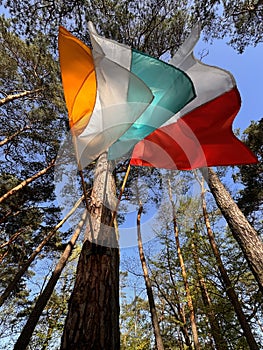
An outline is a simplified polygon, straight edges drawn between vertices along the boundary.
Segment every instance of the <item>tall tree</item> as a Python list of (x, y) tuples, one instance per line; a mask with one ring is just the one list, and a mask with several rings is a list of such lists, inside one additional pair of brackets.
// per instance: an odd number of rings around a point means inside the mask
[(222, 279), (224, 282), (227, 294), (235, 310), (238, 319), (242, 328), (248, 344), (250, 348), (255, 350), (259, 349), (252, 332), (249, 324), (239, 302), (238, 297), (232, 285), (231, 281), (225, 268), (218, 248), (215, 240), (213, 232), (211, 227), (206, 205), (204, 183), (204, 181), (200, 181), (201, 191), (202, 207), (205, 224), (210, 244), (216, 258), (218, 266)]
[(152, 284), (149, 275), (145, 257), (143, 249), (142, 239), (141, 232), (141, 214), (143, 210), (141, 203), (140, 202), (137, 217), (137, 232), (138, 246), (140, 258), (144, 276), (147, 293), (152, 322), (154, 331), (155, 339), (157, 350), (164, 350), (164, 348), (160, 329), (158, 317), (155, 305), (154, 297), (153, 293)]
[(116, 205), (114, 196), (115, 192), (115, 183), (110, 166), (107, 160), (107, 154), (105, 153), (99, 157), (95, 170), (93, 190), (91, 196), (91, 202), (89, 206), (90, 216), (89, 229), (85, 235), (85, 239), (79, 260), (77, 271), (75, 286), (69, 304), (69, 308), (62, 339), (61, 349), (70, 349), (83, 350), (88, 348), (93, 349), (110, 349), (115, 350), (120, 347), (119, 322), (119, 256), (118, 241), (114, 227), (111, 224), (111, 213), (114, 209)]
[(21, 350), (26, 349), (29, 343), (30, 339), (42, 313), (48, 302), (54, 290), (56, 284), (71, 254), (76, 242), (85, 223), (87, 216), (87, 212), (85, 209), (82, 219), (73, 234), (55, 268), (50, 279), (49, 280), (43, 291), (37, 300), (33, 310), (32, 310), (26, 323), (14, 347), (14, 350), (17, 349)]
[(197, 239), (196, 235), (197, 233), (197, 225), (195, 224), (194, 230), (191, 242), (193, 256), (195, 267), (197, 274), (202, 297), (206, 310), (210, 325), (212, 334), (216, 347), (216, 349), (221, 350), (225, 349), (226, 350), (228, 346), (224, 338), (217, 319), (215, 314), (211, 300), (205, 280), (203, 274), (200, 262), (199, 254), (196, 243)]
[[(182, 348), (187, 345), (188, 349), (192, 349), (192, 343), (190, 334), (189, 323), (187, 318), (188, 314), (186, 310), (187, 306), (184, 301), (185, 301), (184, 288), (178, 280), (178, 266), (179, 264), (176, 259), (176, 253), (174, 247), (174, 232), (172, 238), (169, 239), (168, 235), (162, 232), (160, 237), (162, 244), (164, 247), (157, 260), (153, 258), (151, 260), (152, 279), (153, 279), (155, 288), (157, 288), (160, 301), (164, 306), (163, 307), (166, 317), (163, 318), (162, 327), (163, 339), (165, 346), (173, 346), (176, 344)], [(180, 336), (175, 335), (175, 329), (179, 328), (179, 332)]]
[[(237, 51), (242, 53), (248, 45), (255, 46), (262, 42), (262, 28), (263, 5), (262, 0), (256, 0), (252, 2), (245, 0), (221, 0), (208, 2), (204, 0), (186, 1), (175, 0), (147, 1), (107, 0), (109, 1), (97, 0), (92, 2), (78, 0), (73, 3), (58, 3), (54, 1), (43, 0), (39, 2), (29, 1), (22, 3), (18, 0), (1, 0), (0, 4), (4, 4), (16, 20), (14, 25), (24, 34), (31, 34), (44, 29), (56, 38), (56, 26), (69, 20), (73, 32), (85, 33), (87, 20), (92, 19), (100, 25), (100, 32), (108, 36), (112, 35), (117, 40), (121, 40), (125, 37), (134, 47), (138, 47), (138, 42), (149, 44), (148, 42), (161, 35), (165, 46), (171, 45), (171, 48), (179, 43), (182, 35), (187, 35), (182, 30), (180, 22), (194, 21), (199, 20), (204, 28), (208, 38), (228, 38), (230, 43)], [(175, 44), (170, 40), (172, 32), (176, 37)], [(102, 18), (108, 18), (110, 21), (101, 21)], [(134, 26), (140, 31), (133, 31)], [(169, 19), (177, 19), (174, 23)], [(159, 32), (161, 27), (164, 35)]]
[[(126, 1), (108, 0), (61, 2), (41, 0), (36, 2), (31, 0), (23, 2), (16, 0), (12, 1), (1, 1), (10, 12), (12, 19), (12, 30), (16, 28), (26, 43), (20, 42), (22, 48), (16, 58), (12, 50), (16, 41), (8, 41), (7, 51), (4, 52), (4, 68), (8, 68), (11, 73), (8, 81), (7, 69), (1, 69), (5, 89), (2, 97), (4, 114), (2, 121), (5, 131), (2, 136), (4, 156), (9, 159), (12, 151), (12, 162), (5, 164), (5, 175), (16, 177), (16, 185), (44, 168), (43, 163), (48, 164), (53, 159), (58, 147), (58, 135), (53, 131), (61, 131), (66, 115), (58, 76), (55, 50), (58, 24), (65, 25), (82, 39), (88, 43), (87, 20), (93, 20), (99, 32), (108, 37), (133, 46), (157, 57), (166, 54), (172, 54), (183, 41), (196, 18), (201, 18), (203, 25), (208, 25), (210, 19), (218, 18), (217, 1), (212, 1), (207, 6), (207, 1), (198, 2), (184, 1)], [(74, 315), (73, 307), (86, 295), (86, 288), (81, 296), (81, 287), (86, 285), (86, 281), (95, 280), (96, 276), (90, 264), (97, 262), (97, 272), (103, 267), (100, 263), (110, 256), (117, 270), (117, 250), (103, 249), (94, 249), (98, 245), (85, 241), (77, 275), (77, 281), (71, 301), (63, 343), (66, 346), (71, 323)], [(47, 189), (51, 182), (50, 177), (40, 178), (34, 185), (35, 201), (38, 207), (39, 222), (33, 227), (34, 239), (41, 239), (38, 228), (43, 223), (41, 230), (45, 230), (47, 220), (49, 225), (56, 213), (49, 208), (45, 212), (45, 219), (41, 223), (42, 204), (53, 196), (52, 188)], [(5, 226), (6, 237), (5, 242), (15, 235), (17, 230), (14, 224), (18, 225), (16, 213), (22, 210), (22, 205), (8, 201), (1, 218), (12, 221), (9, 227)], [(100, 198), (97, 210), (97, 200), (93, 195), (90, 210), (94, 210), (96, 220), (94, 232), (101, 225), (99, 212), (103, 212), (103, 221), (108, 223), (112, 220), (110, 211), (102, 210)], [(40, 47), (40, 54), (31, 60), (17, 60), (17, 57), (23, 57), (30, 52), (30, 58), (35, 57), (35, 53)], [(262, 8), (259, 0), (253, 10), (248, 13), (252, 15)], [(253, 34), (253, 22), (243, 22), (251, 24), (251, 42), (258, 36)], [(228, 16), (226, 11), (226, 18), (230, 18), (229, 23), (235, 22), (236, 16)], [(85, 333), (86, 322), (80, 325), (82, 334)], [(17, 63), (22, 63), (21, 67), (22, 75), (18, 74)], [(28, 133), (27, 124), (34, 125), (32, 132)], [(112, 278), (117, 284), (118, 278), (116, 270)], [(33, 196), (23, 202), (30, 206)], [(3, 30), (1, 39), (11, 32)], [(98, 188), (94, 188), (94, 194), (100, 192)], [(36, 90), (45, 86), (44, 92)], [(12, 171), (15, 163), (16, 168), (15, 175)], [(26, 236), (21, 236), (26, 241), (30, 239)], [(17, 84), (14, 89), (11, 80)], [(229, 26), (228, 34), (233, 32)], [(114, 315), (115, 329), (117, 320)], [(100, 327), (99, 323), (95, 322), (96, 327)], [(29, 86), (22, 82), (30, 82)], [(22, 91), (26, 94), (18, 96)], [(72, 329), (76, 329), (77, 325), (73, 325)], [(239, 37), (242, 42), (242, 32)], [(8, 60), (11, 52), (12, 59)], [(31, 95), (28, 91), (35, 91)], [(83, 271), (88, 273), (80, 275)], [(24, 119), (20, 120), (22, 114)]]
[(168, 184), (167, 182), (168, 188), (169, 198), (171, 203), (173, 220), (174, 230), (175, 239), (177, 252), (180, 264), (182, 276), (184, 281), (184, 284), (186, 292), (187, 300), (190, 313), (190, 319), (192, 330), (195, 349), (197, 350), (201, 349), (198, 337), (197, 325), (196, 320), (194, 308), (192, 298), (191, 292), (189, 286), (188, 280), (183, 257), (180, 245), (178, 224), (177, 226), (176, 210), (172, 195), (171, 185), (169, 179), (168, 180)]
[[(1, 204), (0, 212), (1, 246), (0, 250), (1, 260), (1, 281), (0, 285), (1, 293), (5, 291), (27, 263), (32, 254), (48, 233), (60, 219), (60, 211), (54, 200), (54, 186), (53, 179), (54, 159), (58, 150), (61, 137), (65, 130), (65, 124), (63, 118), (65, 111), (61, 85), (58, 74), (58, 65), (50, 52), (49, 39), (40, 33), (33, 38), (30, 43), (19, 36), (11, 27), (10, 21), (0, 15), (0, 53), (1, 57), (0, 68), (0, 110), (0, 146), (1, 165), (0, 176), (0, 197), (4, 196), (4, 200)], [(46, 262), (51, 261), (56, 254), (58, 246), (63, 238), (58, 230), (56, 238), (53, 236), (45, 247), (45, 254), (38, 254), (39, 260), (31, 261), (14, 285), (8, 292), (9, 296), (2, 307), (2, 313), (13, 304), (13, 315), (8, 315), (1, 325), (3, 330), (7, 324), (12, 324), (13, 333), (12, 340), (14, 340), (32, 302), (33, 296), (29, 286), (34, 278), (39, 261), (47, 258)], [(66, 230), (62, 236), (67, 237)]]
[(254, 226), (261, 228), (259, 220), (257, 220), (261, 215), (257, 215), (262, 211), (263, 197), (263, 167), (262, 163), (263, 157), (263, 148), (262, 144), (263, 134), (263, 119), (256, 122), (252, 122), (248, 128), (244, 132), (244, 138), (243, 140), (247, 145), (256, 155), (258, 157), (259, 163), (254, 165), (246, 166), (240, 166), (238, 172), (234, 175), (234, 179), (240, 182), (244, 187), (238, 192), (237, 197), (237, 203), (240, 208), (243, 212), (252, 222)]
[[(212, 169), (208, 168), (208, 171), (206, 180), (211, 192), (215, 198), (216, 202), (227, 222), (235, 239), (236, 239), (244, 254), (262, 293), (263, 293), (263, 243), (255, 230), (249, 223), (237, 205), (216, 174)], [(206, 171), (202, 170), (205, 177), (206, 177)]]

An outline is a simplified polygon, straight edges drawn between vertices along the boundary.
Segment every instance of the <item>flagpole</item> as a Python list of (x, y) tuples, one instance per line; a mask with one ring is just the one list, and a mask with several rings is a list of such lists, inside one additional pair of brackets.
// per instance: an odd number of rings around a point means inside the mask
[(80, 161), (78, 158), (78, 148), (76, 140), (76, 134), (75, 136), (72, 132), (72, 136), (75, 153), (76, 158), (77, 162), (78, 170), (81, 180), (81, 184), (83, 193), (84, 194), (84, 198), (86, 209), (88, 212), (88, 219), (90, 228), (91, 238), (93, 243), (95, 242), (94, 239), (95, 239), (94, 232), (93, 228), (90, 214), (89, 201), (88, 195), (87, 193), (85, 181), (82, 168), (80, 162)]
[(125, 189), (125, 188), (128, 178), (131, 168), (130, 162), (129, 164), (126, 171), (120, 191), (116, 205), (116, 206), (112, 214), (112, 217), (110, 222), (110, 226), (113, 226), (114, 221), (116, 217), (118, 209), (121, 199), (122, 196)]

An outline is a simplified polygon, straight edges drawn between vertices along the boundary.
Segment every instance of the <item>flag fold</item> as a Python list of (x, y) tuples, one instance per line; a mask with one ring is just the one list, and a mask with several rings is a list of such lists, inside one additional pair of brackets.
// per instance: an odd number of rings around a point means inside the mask
[(97, 35), (92, 25), (90, 23), (90, 34), (93, 46), (92, 50), (62, 27), (60, 27), (59, 34), (59, 46), (61, 73), (65, 99), (69, 115), (70, 126), (74, 138), (79, 166), (83, 168), (105, 151), (135, 122), (152, 101), (153, 97), (152, 93), (148, 86), (128, 69), (130, 58), (126, 55), (122, 55), (119, 61), (115, 60), (113, 56), (108, 54), (108, 46), (113, 46), (116, 52), (122, 51), (126, 52), (125, 47), (117, 43), (105, 40), (106, 44), (102, 46), (96, 43)]
[(209, 166), (235, 165), (256, 163), (257, 159), (251, 151), (239, 140), (235, 136), (232, 130), (232, 123), (241, 106), (241, 99), (234, 79), (231, 73), (220, 68), (204, 64), (194, 57), (193, 50), (200, 36), (200, 27), (196, 25), (190, 35), (171, 60), (170, 64), (175, 66), (185, 72), (193, 81), (197, 97), (183, 108), (159, 128), (135, 146), (132, 156), (131, 165), (144, 166), (151, 166), (161, 168), (187, 170)]
[(78, 159), (81, 167), (84, 167), (101, 154), (109, 149), (108, 155), (110, 159), (116, 159), (132, 151), (136, 143), (137, 143), (163, 124), (195, 97), (194, 87), (190, 78), (182, 71), (174, 66), (134, 50), (129, 47), (98, 35), (92, 23), (88, 22), (88, 26), (92, 46), (92, 50), (61, 26), (59, 33), (59, 45), (61, 72), (65, 98), (68, 110), (71, 130), (74, 135)]

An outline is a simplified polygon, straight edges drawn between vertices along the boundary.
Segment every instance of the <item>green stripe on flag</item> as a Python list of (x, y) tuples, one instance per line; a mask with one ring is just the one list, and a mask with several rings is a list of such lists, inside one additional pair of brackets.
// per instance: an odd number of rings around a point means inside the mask
[[(110, 147), (108, 155), (109, 159), (116, 159), (126, 154), (132, 150), (136, 143), (143, 139), (156, 129), (158, 128), (184, 107), (188, 103), (195, 97), (195, 93), (192, 81), (184, 72), (171, 65), (142, 53), (132, 50), (131, 72), (143, 81), (151, 89), (154, 98), (150, 105), (129, 129)], [(136, 94), (138, 93), (134, 87), (130, 84), (128, 92), (128, 102), (136, 101)]]

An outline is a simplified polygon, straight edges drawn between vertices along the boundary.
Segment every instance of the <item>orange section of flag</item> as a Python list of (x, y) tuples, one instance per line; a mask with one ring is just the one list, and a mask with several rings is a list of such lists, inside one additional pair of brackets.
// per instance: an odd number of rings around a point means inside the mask
[(64, 28), (60, 26), (59, 31), (59, 48), (61, 72), (65, 98), (68, 111), (71, 131), (76, 135), (79, 135), (85, 128), (88, 124), (96, 102), (96, 94), (97, 88), (95, 68), (91, 49), (82, 42), (72, 35)]

